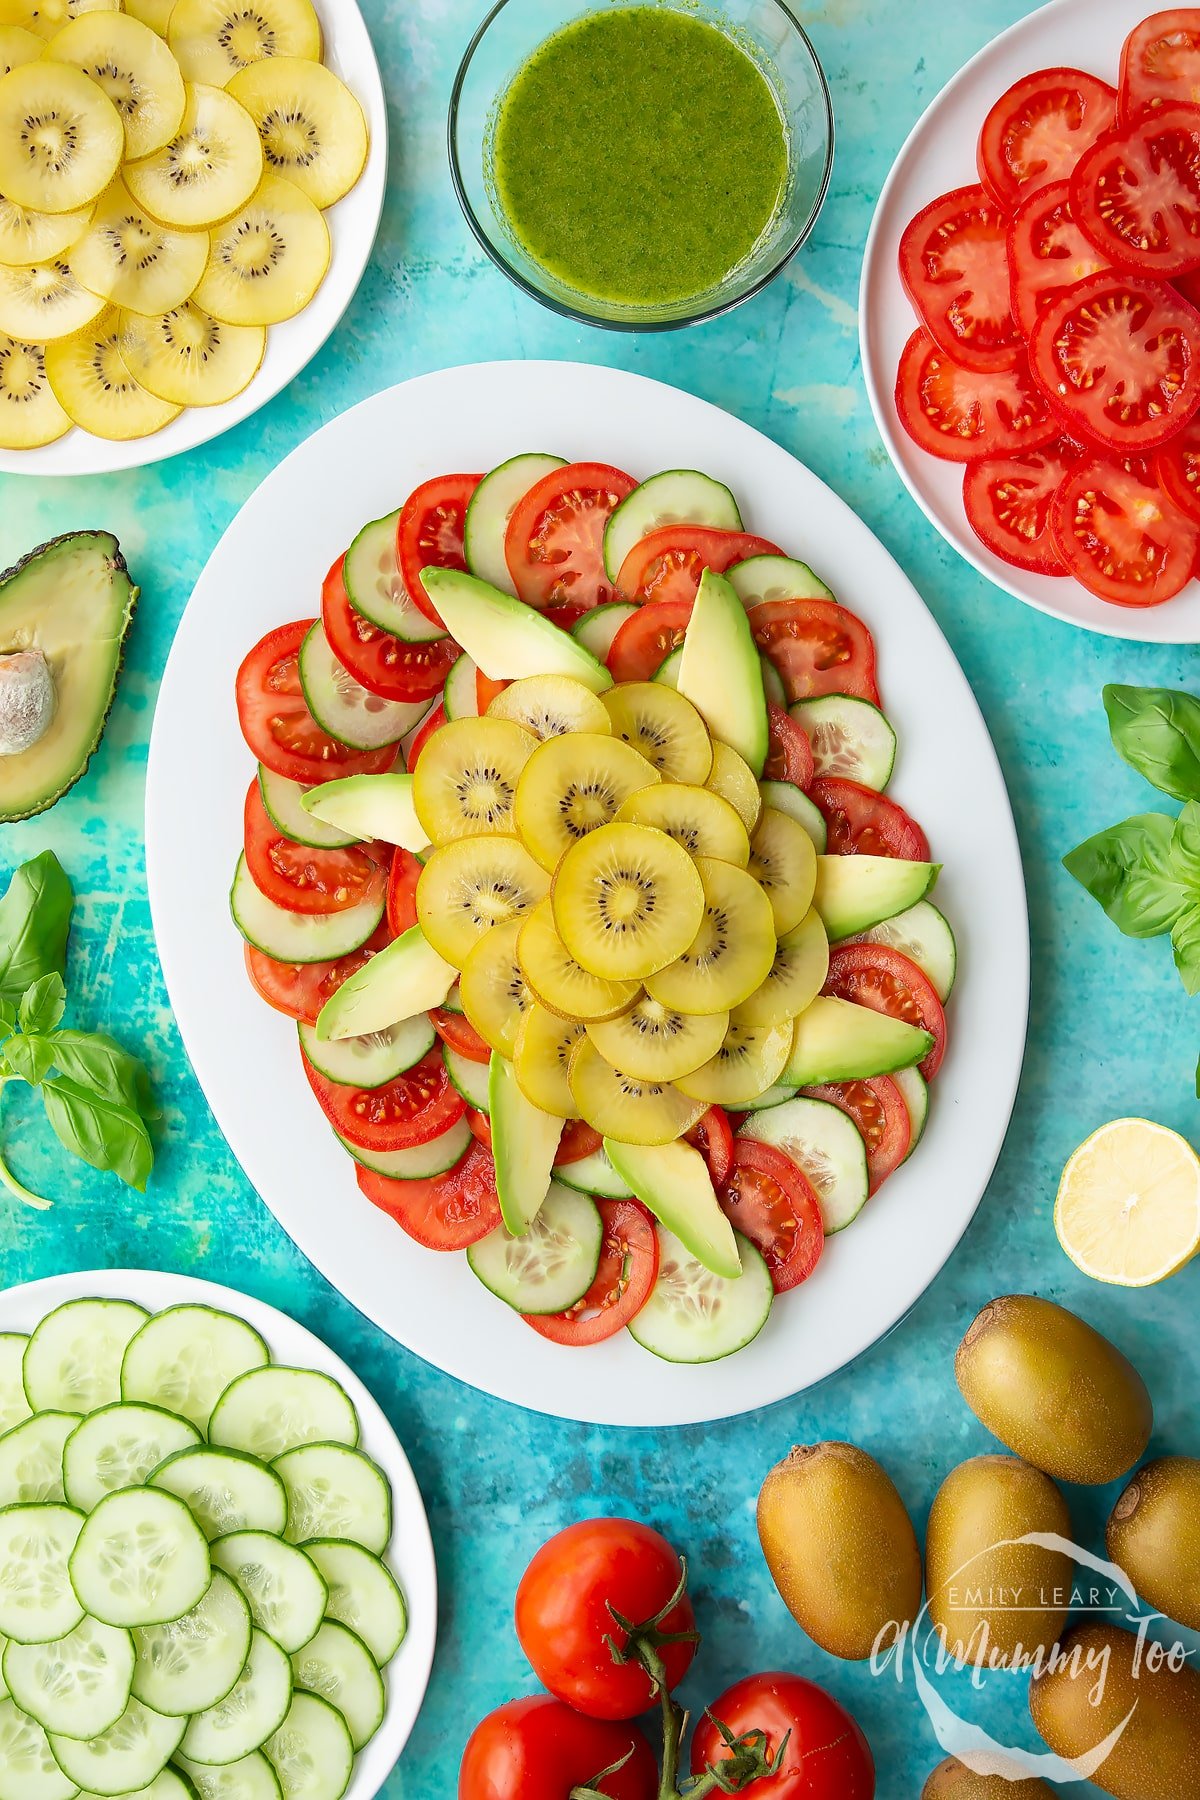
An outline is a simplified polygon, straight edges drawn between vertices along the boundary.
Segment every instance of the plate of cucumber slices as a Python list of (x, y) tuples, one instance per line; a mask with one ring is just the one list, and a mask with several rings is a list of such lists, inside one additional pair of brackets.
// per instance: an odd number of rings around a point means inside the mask
[[(842, 1366), (890, 1329), (928, 1286), (970, 1221), (1001, 1148), (1019, 1076), (1027, 1015), (1028, 941), (1021, 863), (1002, 777), (970, 688), (920, 598), (862, 522), (789, 454), (719, 410), (644, 378), (573, 364), (495, 364), (426, 376), (369, 400), (310, 438), (254, 494), (215, 551), (181, 622), (155, 715), (147, 793), (148, 874), (157, 941), (184, 1043), (217, 1119), (252, 1182), (290, 1234), (342, 1292), (393, 1336), (447, 1372), (513, 1402), (582, 1420), (641, 1425), (703, 1421), (786, 1397)], [(214, 720), (203, 793), (188, 776), (195, 717)]]
[(436, 1572), (424, 1507), (407, 1459), (381, 1410), (353, 1373), (316, 1338), (283, 1313), (217, 1284), (148, 1271), (88, 1271), (18, 1286), (0, 1297), (0, 1794), (7, 1800), (65, 1800), (80, 1790), (114, 1797), (153, 1792), (157, 1800), (277, 1800), (296, 1791), (324, 1800), (371, 1800), (397, 1761), (416, 1718), (429, 1677), (436, 1630)]

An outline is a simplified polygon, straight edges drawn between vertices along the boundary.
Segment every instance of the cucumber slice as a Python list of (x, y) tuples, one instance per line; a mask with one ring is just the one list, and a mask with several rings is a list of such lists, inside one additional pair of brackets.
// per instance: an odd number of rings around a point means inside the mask
[(787, 1103), (749, 1116), (737, 1133), (783, 1150), (802, 1170), (814, 1188), (820, 1203), (826, 1236), (845, 1228), (857, 1215), (868, 1198), (869, 1185), (866, 1149), (860, 1133), (845, 1113), (829, 1103), (801, 1096)]
[[(217, 1540), (211, 1545), (212, 1562), (234, 1580), (248, 1603), (254, 1623), (290, 1654), (313, 1638), (326, 1612), (330, 1596), (323, 1573), (308, 1554), (270, 1533), (244, 1529)], [(368, 1553), (347, 1546), (363, 1557)]]
[(770, 1314), (774, 1289), (767, 1266), (757, 1249), (740, 1234), (735, 1234), (742, 1267), (741, 1276), (731, 1279), (714, 1274), (687, 1251), (677, 1237), (660, 1225), (658, 1229), (660, 1256), (659, 1276), (644, 1306), (627, 1327), (632, 1337), (645, 1349), (670, 1362), (694, 1364), (716, 1361), (741, 1349), (758, 1335)]
[(344, 558), (343, 578), (347, 595), (354, 610), (382, 630), (410, 642), (429, 642), (446, 637), (444, 629), (425, 616), (411, 599), (404, 584), (397, 558), (398, 523), (400, 515), (398, 511), (363, 526)]
[(4, 1653), (4, 1677), (15, 1703), (48, 1732), (84, 1740), (96, 1737), (115, 1724), (123, 1714), (130, 1699), (135, 1656), (131, 1633), (85, 1617), (72, 1632), (47, 1644), (25, 1646), (9, 1643)]
[(890, 1078), (900, 1090), (910, 1117), (910, 1141), (905, 1160), (911, 1156), (922, 1136), (927, 1122), (929, 1103), (928, 1083), (916, 1068), (895, 1071)]
[(8, 1639), (0, 1635), (0, 1701), (9, 1697), (9, 1691), (3, 1675), (3, 1657), (9, 1643)]
[(197, 1604), (209, 1586), (211, 1570), (207, 1541), (185, 1504), (174, 1495), (142, 1487), (108, 1494), (87, 1518), (70, 1555), (70, 1579), (82, 1608), (105, 1623), (133, 1628), (161, 1624), (180, 1618)]
[(760, 662), (764, 694), (767, 701), (786, 709), (788, 704), (787, 691), (780, 673), (769, 657), (760, 653)]
[(611, 1199), (632, 1198), (632, 1190), (614, 1168), (605, 1150), (601, 1149), (572, 1163), (558, 1165), (555, 1169), (555, 1179), (563, 1185), (582, 1193)]
[(271, 1355), (261, 1335), (239, 1317), (199, 1304), (182, 1304), (166, 1309), (151, 1318), (131, 1341), (125, 1353), (121, 1374), (122, 1398), (163, 1407), (190, 1420), (203, 1433), (207, 1432), (214, 1403), (235, 1378), (268, 1363)]
[(450, 990), (442, 1004), (442, 1009), (462, 1016), (465, 1012), (461, 999), (458, 982)]
[(659, 665), (651, 678), (656, 683), (678, 689), (680, 671), (683, 659), (683, 646), (677, 646)]
[(472, 659), (464, 654), (455, 661), (446, 677), (442, 702), (445, 709), (447, 720), (479, 716), (477, 678), (479, 671)]
[(402, 1592), (386, 1563), (357, 1544), (329, 1539), (307, 1541), (302, 1548), (327, 1585), (326, 1616), (349, 1627), (365, 1644), (377, 1664), (382, 1667), (394, 1657), (407, 1632), (407, 1609)]
[(83, 1299), (67, 1302), (47, 1315), (31, 1334), (23, 1359), (23, 1380), (30, 1407), (35, 1413), (50, 1410), (83, 1414), (121, 1398), (120, 1369), (126, 1345), (149, 1316), (145, 1309), (131, 1302), (108, 1299)]
[(92, 1795), (119, 1797), (145, 1789), (164, 1770), (184, 1734), (185, 1721), (181, 1718), (168, 1718), (142, 1705), (137, 1699), (132, 1697), (123, 1715), (110, 1729), (86, 1743), (50, 1733), (49, 1743), (62, 1772)]
[(31, 1416), (31, 1409), (23, 1385), (22, 1366), (23, 1354), (29, 1338), (17, 1333), (0, 1333), (0, 1436)]
[(442, 696), (440, 692), (427, 704), (416, 726), (401, 739), (400, 755), (395, 766), (397, 770), (411, 769), (411, 753), (415, 741), (432, 715), (442, 707)]
[(49, 1411), (36, 1414), (0, 1437), (0, 1507), (22, 1504), (64, 1502), (63, 1457), (66, 1443), (80, 1422), (80, 1414)]
[(811, 799), (792, 783), (779, 781), (765, 781), (760, 784), (763, 804), (792, 817), (802, 825), (812, 839), (818, 854), (823, 854), (827, 846), (827, 827), (825, 819)]
[(198, 1444), (201, 1436), (190, 1422), (160, 1408), (139, 1404), (119, 1402), (99, 1409), (81, 1422), (67, 1441), (63, 1455), (64, 1488), (68, 1504), (88, 1513), (110, 1492), (142, 1485), (151, 1471), (172, 1454)]
[(0, 1633), (17, 1644), (42, 1644), (67, 1636), (81, 1622), (86, 1609), (74, 1589), (69, 1563), (85, 1524), (84, 1515), (61, 1504), (14, 1505), (0, 1511), (0, 1565), (4, 1578), (0, 1586)]
[(885, 789), (893, 773), (897, 747), (896, 734), (882, 711), (867, 700), (843, 695), (833, 694), (792, 704), (790, 714), (805, 730), (813, 750), (816, 775), (847, 778), (878, 791)]
[(489, 1073), (490, 1063), (480, 1063), (467, 1058), (444, 1043), (442, 1051), (443, 1058), (451, 1083), (473, 1110), (486, 1114), (490, 1113), (489, 1084)]
[(239, 1588), (223, 1571), (215, 1570), (208, 1590), (194, 1608), (179, 1621), (137, 1631), (133, 1695), (156, 1712), (184, 1719), (215, 1705), (229, 1693), (242, 1672), (249, 1655), (252, 1625), (249, 1607)]
[(341, 1714), (323, 1698), (302, 1691), (295, 1694), (285, 1720), (265, 1746), (265, 1752), (278, 1777), (284, 1800), (341, 1800), (349, 1784), (353, 1768), (354, 1750), (349, 1730)]
[(745, 560), (731, 568), (726, 574), (746, 608), (767, 601), (813, 598), (827, 600), (835, 599), (833, 593), (806, 564), (784, 556), (763, 555)]
[[(148, 1785), (120, 1797), (119, 1800), (197, 1800), (196, 1789), (185, 1775), (169, 1763)], [(80, 1790), (76, 1800), (98, 1800), (97, 1796)]]
[(626, 557), (651, 532), (669, 524), (688, 524), (738, 532), (744, 528), (735, 498), (727, 487), (697, 470), (670, 470), (654, 475), (637, 487), (611, 514), (604, 532), (604, 559), (609, 580), (615, 582)]
[(418, 722), (426, 703), (393, 702), (371, 692), (347, 671), (331, 649), (322, 624), (318, 621), (309, 630), (299, 652), (298, 669), (305, 700), (317, 724), (330, 736), (353, 749), (367, 752), (395, 744)]
[(523, 1236), (513, 1238), (501, 1225), (467, 1251), (469, 1265), (485, 1287), (521, 1314), (551, 1314), (565, 1311), (587, 1292), (596, 1276), (603, 1239), (602, 1220), (592, 1200), (552, 1181), (539, 1213)]
[(335, 1040), (321, 1040), (314, 1025), (298, 1023), (299, 1043), (308, 1061), (332, 1081), (363, 1089), (377, 1089), (406, 1071), (427, 1054), (436, 1041), (436, 1032), (426, 1013), (421, 1013), (378, 1031), (361, 1036)]
[(316, 1442), (357, 1445), (360, 1434), (358, 1415), (347, 1394), (331, 1377), (317, 1371), (273, 1366), (252, 1371), (234, 1381), (220, 1398), (210, 1420), (209, 1437), (213, 1445), (245, 1451), (267, 1463), (297, 1445)]
[(292, 841), (314, 848), (341, 848), (358, 843), (359, 839), (309, 813), (302, 804), (303, 797), (315, 790), (280, 776), (260, 764), (258, 771), (259, 788), (264, 807), (270, 819), (280, 832)]
[(615, 637), (622, 624), (640, 608), (634, 603), (620, 601), (607, 603), (588, 611), (572, 628), (572, 635), (601, 662), (605, 662)]
[(248, 1658), (237, 1681), (227, 1695), (214, 1706), (193, 1716), (187, 1724), (179, 1749), (188, 1761), (204, 1764), (230, 1765), (263, 1746), (286, 1716), (292, 1695), (292, 1669), (287, 1655), (262, 1631), (256, 1628), (252, 1632)]
[(185, 1502), (210, 1542), (239, 1530), (252, 1530), (281, 1534), (287, 1519), (287, 1497), (281, 1481), (265, 1463), (240, 1451), (200, 1445), (169, 1456), (148, 1476), (147, 1485), (174, 1494)]
[(524, 453), (505, 461), (483, 478), (468, 504), (464, 533), (464, 553), (468, 568), (472, 574), (509, 593), (515, 592), (505, 555), (505, 538), (509, 521), (519, 502), (540, 480), (565, 464), (564, 459), (550, 454)]
[(178, 1753), (174, 1763), (192, 1785), (198, 1800), (282, 1800), (282, 1792), (273, 1768), (261, 1751), (255, 1750), (246, 1757), (224, 1766), (207, 1766), (193, 1762)]
[(311, 1641), (291, 1657), (297, 1689), (322, 1695), (340, 1712), (348, 1727), (355, 1751), (362, 1750), (380, 1728), (387, 1705), (383, 1678), (368, 1649), (352, 1631), (336, 1621), (326, 1620)]
[(289, 1507), (286, 1541), (297, 1545), (313, 1538), (329, 1538), (356, 1543), (378, 1555), (385, 1549), (391, 1537), (391, 1491), (385, 1475), (369, 1457), (338, 1442), (305, 1444), (285, 1452), (273, 1465), (287, 1488)]
[(45, 1732), (10, 1699), (0, 1700), (0, 1800), (74, 1800), (79, 1786), (61, 1771), (55, 1759)]
[(751, 1101), (744, 1103), (742, 1110), (748, 1112), (755, 1112), (769, 1109), (780, 1105), (796, 1096), (798, 1088), (789, 1084), (775, 1084)]
[(886, 945), (906, 955), (926, 974), (944, 1005), (954, 986), (957, 968), (957, 947), (952, 929), (939, 909), (928, 901), (921, 901), (850, 940)]
[(258, 890), (249, 874), (244, 854), (239, 857), (230, 897), (230, 906), (235, 925), (248, 943), (279, 962), (303, 964), (337, 960), (360, 948), (373, 935), (384, 915), (385, 896), (330, 915), (296, 914), (280, 908)]
[(460, 1119), (446, 1131), (426, 1144), (394, 1152), (368, 1152), (341, 1139), (343, 1146), (357, 1163), (391, 1179), (426, 1179), (447, 1172), (455, 1166), (469, 1150), (474, 1138), (464, 1119)]

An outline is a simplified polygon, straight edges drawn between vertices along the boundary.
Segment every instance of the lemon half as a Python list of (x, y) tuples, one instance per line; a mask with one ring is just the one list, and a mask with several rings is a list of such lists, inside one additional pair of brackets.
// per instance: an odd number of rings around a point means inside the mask
[(1054, 1224), (1062, 1248), (1083, 1273), (1104, 1282), (1131, 1287), (1153, 1285), (1182, 1268), (1200, 1250), (1200, 1158), (1181, 1135), (1148, 1120), (1134, 1118), (1116, 1120), (1098, 1129), (1073, 1153), (1064, 1170), (1056, 1201)]

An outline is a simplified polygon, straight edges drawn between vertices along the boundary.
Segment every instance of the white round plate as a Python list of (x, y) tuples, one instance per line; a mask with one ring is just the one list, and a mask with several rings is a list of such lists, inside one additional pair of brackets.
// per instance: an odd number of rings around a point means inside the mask
[[(969, 686), (931, 615), (875, 536), (826, 486), (778, 446), (720, 410), (667, 386), (609, 368), (515, 361), (448, 370), (385, 391), (331, 422), (294, 452), (250, 498), (217, 547), (186, 608), (164, 676), (151, 743), (147, 798), (148, 881), (158, 948), (184, 1043), (216, 1118), (251, 1181), (292, 1237), (343, 1294), (393, 1336), (436, 1366), (492, 1394), (543, 1412), (614, 1425), (681, 1424), (737, 1414), (795, 1393), (843, 1365), (894, 1326), (933, 1279), (971, 1219), (1001, 1147), (1020, 1071), (1027, 1016), (1028, 930), (1019, 851), (1001, 772)], [(242, 842), (243, 799), (255, 766), (238, 732), (233, 696), (236, 667), (262, 633), (319, 606), (321, 578), (364, 521), (395, 509), (418, 482), (450, 468), (486, 469), (529, 448), (617, 464), (644, 478), (660, 468), (699, 467), (734, 489), (750, 529), (807, 560), (876, 631), (883, 696), (901, 743), (894, 794), (917, 814), (946, 867), (937, 896), (959, 935), (963, 979), (950, 1007), (951, 1049), (937, 1083), (927, 1141), (828, 1250), (812, 1280), (779, 1302), (760, 1338), (733, 1358), (699, 1368), (670, 1365), (645, 1353), (626, 1335), (589, 1350), (551, 1345), (475, 1281), (464, 1256), (426, 1252), (358, 1195), (349, 1164), (314, 1102), (301, 1069), (294, 1026), (261, 1002), (249, 985), (226, 897)], [(197, 730), (205, 742), (203, 778), (196, 780)]]
[(360, 283), (372, 252), (385, 198), (388, 148), (387, 112), (381, 74), (368, 31), (356, 0), (313, 0), (322, 24), (325, 63), (350, 87), (364, 110), (370, 135), (369, 157), (357, 185), (325, 215), (331, 234), (331, 261), (326, 277), (310, 305), (297, 317), (268, 329), (265, 356), (257, 374), (242, 393), (220, 406), (188, 408), (166, 428), (151, 436), (127, 442), (108, 442), (75, 427), (53, 444), (25, 452), (0, 448), (0, 471), (46, 477), (102, 474), (150, 465), (202, 445), (249, 417), (279, 393), (313, 358), (337, 326)]
[(861, 356), (866, 385), (885, 446), (910, 493), (942, 536), (970, 563), (996, 585), (1041, 612), (1113, 638), (1162, 643), (1190, 643), (1200, 640), (1200, 581), (1193, 580), (1178, 598), (1151, 609), (1125, 608), (1100, 600), (1072, 579), (1040, 576), (1013, 568), (986, 549), (967, 522), (962, 499), (963, 466), (937, 459), (916, 446), (899, 421), (893, 394), (900, 355), (917, 322), (898, 275), (898, 250), (903, 230), (920, 209), (942, 193), (978, 181), (975, 154), (979, 132), (989, 108), (1015, 80), (1038, 69), (1059, 66), (1080, 67), (1116, 86), (1121, 47), (1129, 31), (1147, 15), (1145, 0), (1053, 0), (994, 39), (959, 72), (928, 107), (903, 146), (881, 193), (866, 247), (860, 295)]
[(385, 1560), (404, 1592), (409, 1616), (408, 1631), (398, 1653), (386, 1669), (387, 1708), (378, 1734), (357, 1757), (344, 1800), (374, 1800), (397, 1762), (420, 1711), (432, 1666), (437, 1626), (437, 1579), (433, 1548), (423, 1501), (407, 1457), (383, 1412), (357, 1376), (323, 1342), (285, 1313), (225, 1286), (167, 1272), (107, 1269), (66, 1274), (15, 1286), (0, 1293), (0, 1332), (29, 1332), (52, 1310), (68, 1301), (87, 1297), (126, 1298), (153, 1312), (181, 1304), (203, 1305), (233, 1313), (255, 1328), (265, 1340), (275, 1363), (321, 1371), (339, 1383), (353, 1401), (361, 1422), (361, 1447), (383, 1470), (392, 1488), (393, 1538)]

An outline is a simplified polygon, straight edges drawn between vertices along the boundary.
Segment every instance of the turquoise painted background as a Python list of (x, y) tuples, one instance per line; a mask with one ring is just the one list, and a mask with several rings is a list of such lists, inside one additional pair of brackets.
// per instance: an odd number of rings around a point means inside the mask
[[(1191, 1078), (1200, 1044), (1200, 1005), (1188, 1007), (1164, 946), (1124, 941), (1058, 867), (1061, 853), (1091, 831), (1154, 800), (1109, 751), (1098, 691), (1107, 679), (1197, 686), (1193, 651), (1120, 645), (1053, 623), (1000, 594), (955, 558), (909, 502), (878, 441), (861, 381), (855, 312), (861, 254), (874, 201), (896, 151), (920, 110), (971, 53), (1028, 9), (1016, 0), (927, 0), (919, 9), (882, 0), (833, 0), (801, 9), (832, 81), (840, 136), (834, 187), (810, 246), (768, 293), (726, 319), (692, 332), (638, 339), (573, 328), (517, 294), (474, 247), (453, 199), (444, 154), (444, 114), (455, 61), (482, 9), (476, 0), (364, 0), (390, 96), (394, 148), (387, 208), (372, 268), (338, 333), (289, 391), (216, 444), (146, 472), (59, 484), (0, 476), (0, 566), (59, 530), (101, 524), (117, 531), (144, 591), (117, 706), (87, 781), (42, 820), (0, 830), (0, 871), (49, 844), (61, 855), (79, 894), (71, 986), (75, 1021), (111, 1029), (147, 1052), (167, 1108), (159, 1164), (146, 1198), (64, 1162), (30, 1114), (10, 1100), (5, 1134), (20, 1173), (59, 1201), (45, 1217), (0, 1200), (0, 1276), (5, 1284), (94, 1264), (158, 1266), (230, 1282), (297, 1315), (352, 1362), (386, 1407), (412, 1456), (432, 1518), (443, 1585), (440, 1650), (427, 1705), (386, 1796), (433, 1800), (451, 1795), (466, 1730), (489, 1706), (532, 1686), (509, 1625), (514, 1583), (536, 1544), (568, 1520), (611, 1509), (658, 1521), (689, 1556), (706, 1640), (687, 1694), (699, 1706), (752, 1668), (790, 1667), (824, 1682), (857, 1712), (878, 1758), (880, 1800), (912, 1800), (940, 1754), (914, 1692), (825, 1658), (794, 1627), (765, 1574), (752, 1524), (760, 1476), (794, 1442), (848, 1436), (881, 1456), (921, 1524), (938, 1483), (957, 1460), (992, 1447), (953, 1386), (952, 1351), (977, 1308), (999, 1291), (1037, 1291), (1075, 1306), (1131, 1353), (1153, 1388), (1159, 1414), (1153, 1449), (1200, 1453), (1199, 1264), (1148, 1296), (1101, 1288), (1078, 1276), (1059, 1251), (1050, 1225), (1054, 1190), (1065, 1158), (1089, 1130), (1118, 1113), (1144, 1113), (1200, 1136)], [(1024, 846), (1033, 921), (1033, 1007), (1029, 1055), (1014, 1124), (993, 1183), (963, 1246), (908, 1321), (860, 1362), (805, 1398), (721, 1426), (651, 1434), (562, 1426), (481, 1398), (423, 1365), (362, 1320), (299, 1255), (250, 1189), (216, 1129), (175, 1034), (151, 935), (143, 872), (143, 776), (156, 687), (182, 607), (218, 536), (264, 474), (323, 421), (379, 388), (428, 369), (497, 356), (554, 356), (622, 365), (678, 384), (746, 419), (788, 447), (855, 505), (916, 581), (967, 670), (998, 743)], [(1032, 1743), (1021, 1694), (993, 1681), (985, 1700), (992, 1728)], [(1077, 1531), (1097, 1546), (1112, 1491), (1073, 1494)], [(194, 720), (198, 776), (210, 721)]]

